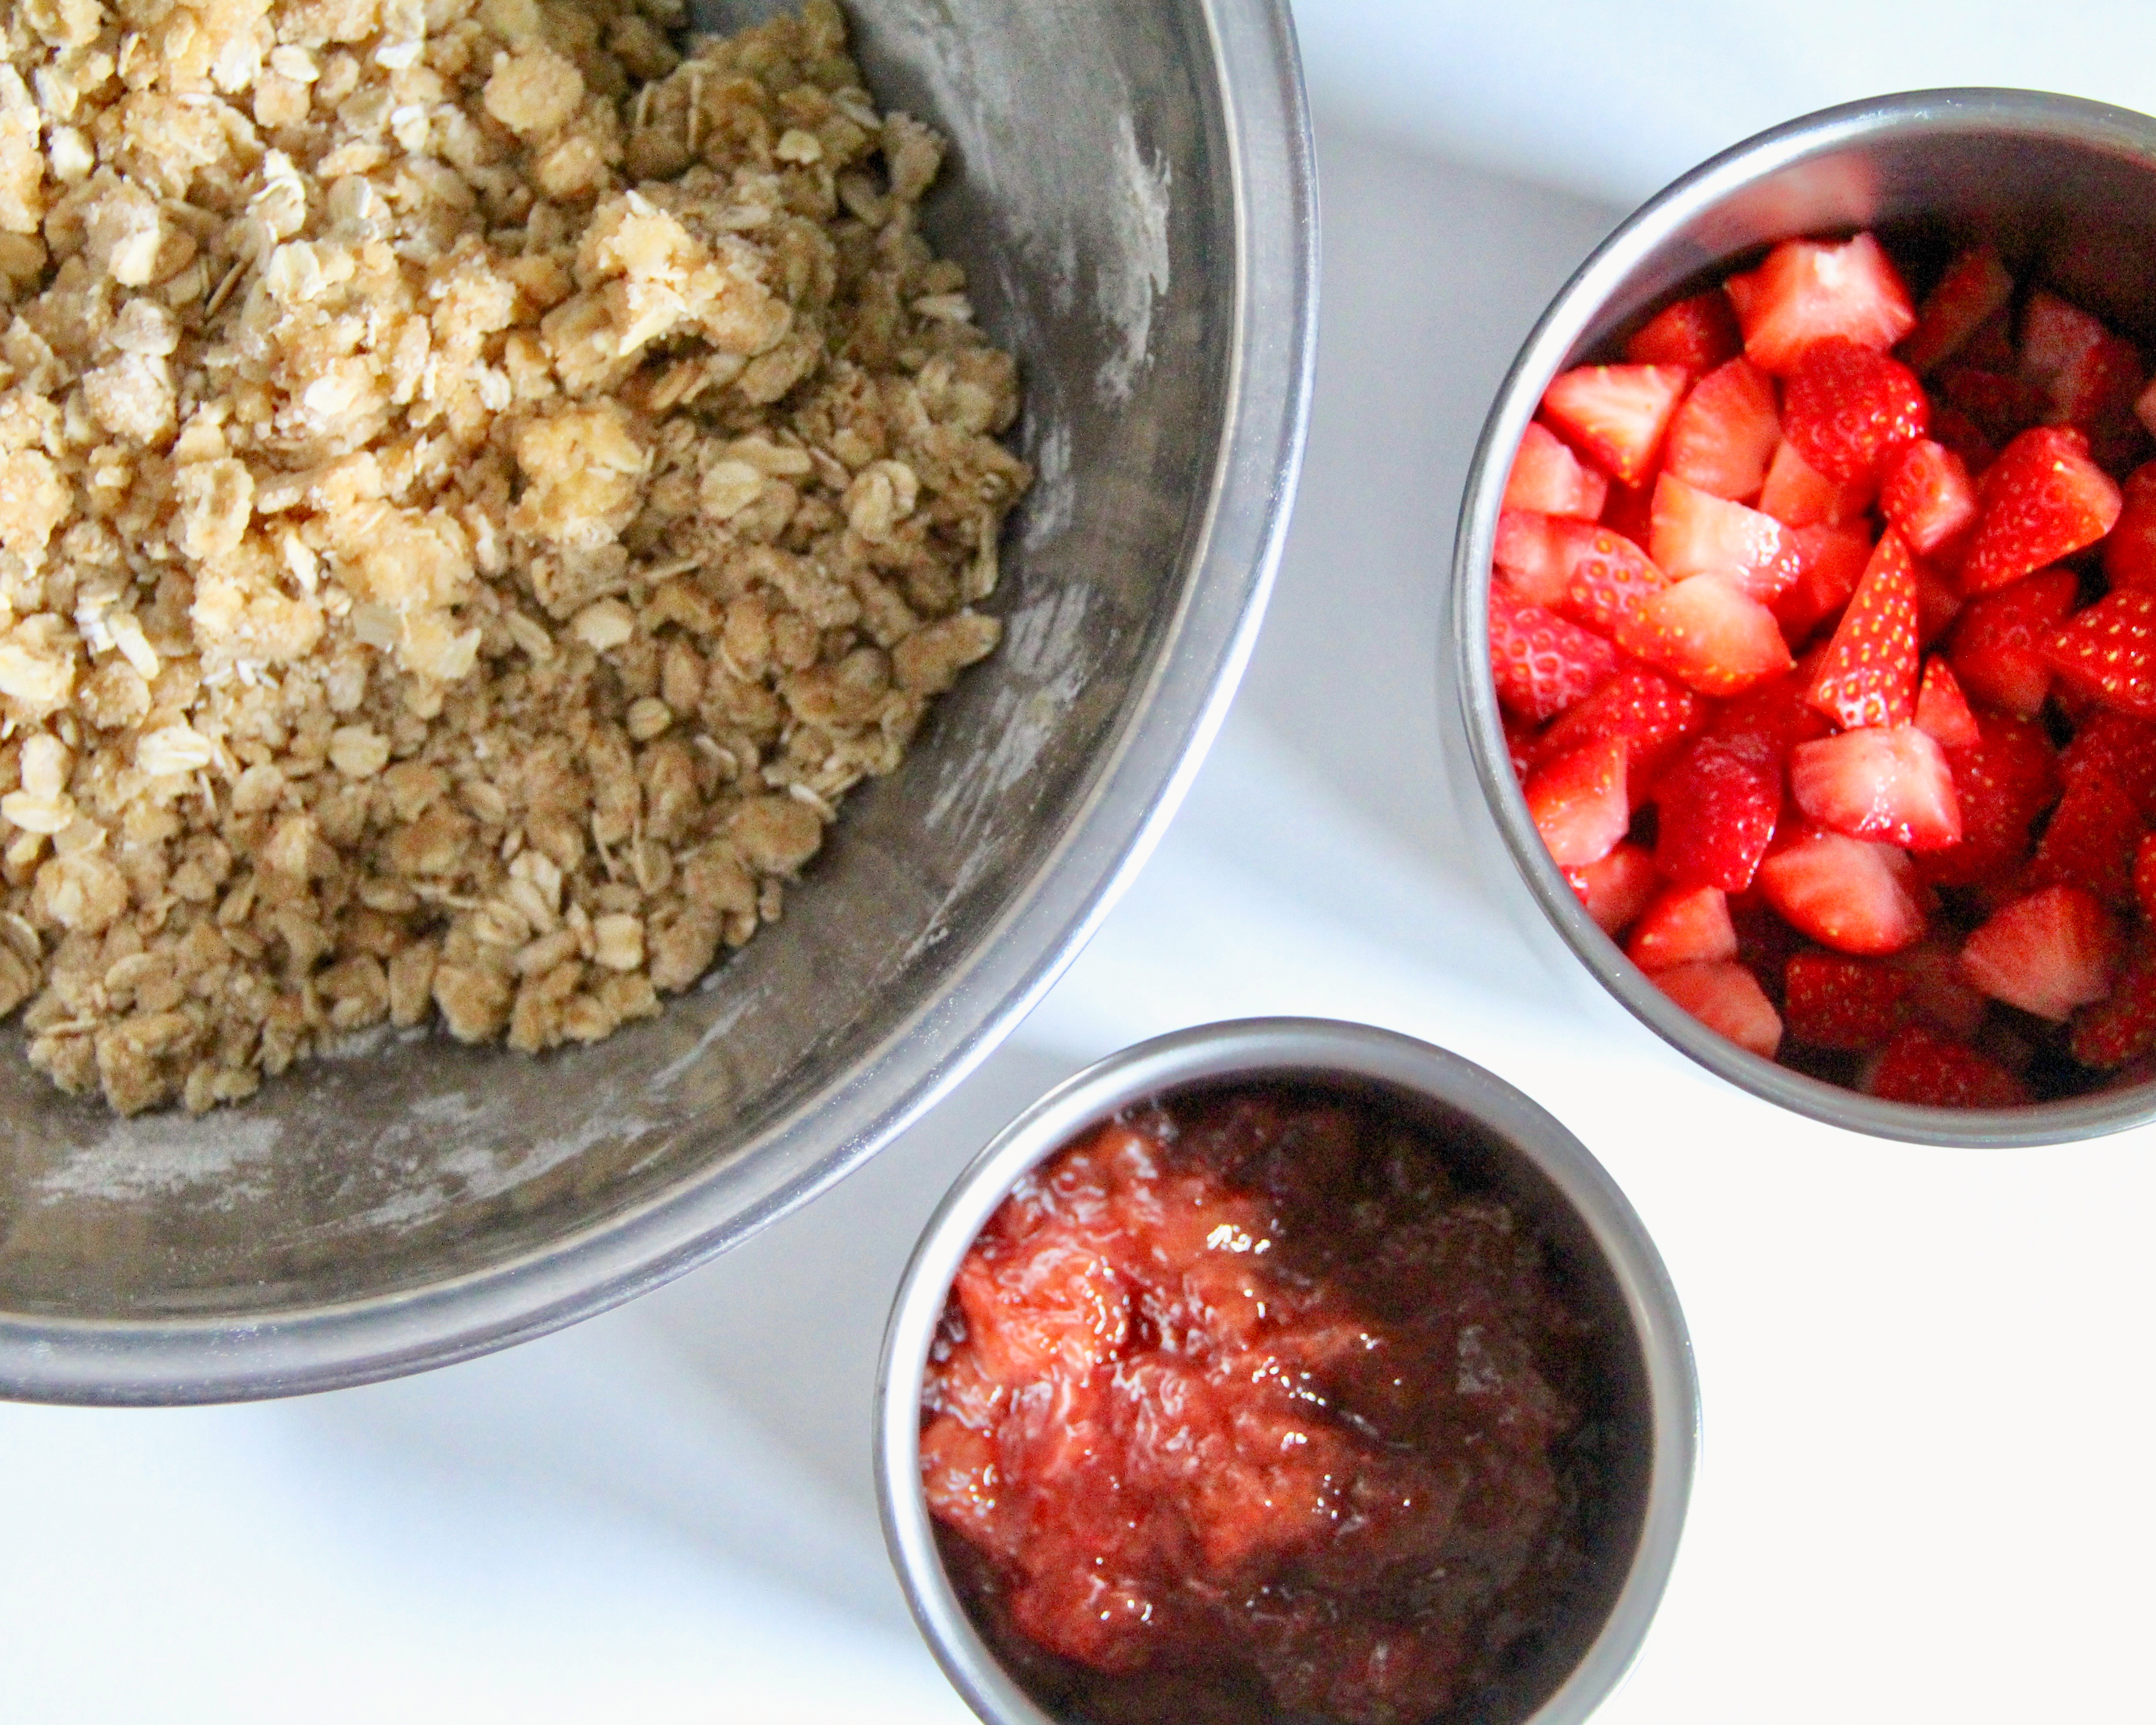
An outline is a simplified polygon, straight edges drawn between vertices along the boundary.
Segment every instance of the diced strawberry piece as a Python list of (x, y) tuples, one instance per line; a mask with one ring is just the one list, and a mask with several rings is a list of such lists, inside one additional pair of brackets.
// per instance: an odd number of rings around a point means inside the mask
[(1712, 887), (1671, 887), (1664, 891), (1641, 915), (1626, 946), (1627, 956), (1643, 970), (1652, 972), (1677, 964), (1735, 959), (1739, 947), (1724, 891)]
[(1812, 468), (1786, 439), (1774, 451), (1757, 506), (1789, 527), (1799, 528), (1822, 524), (1840, 525), (1856, 521), (1871, 505), (1876, 488), (1870, 478), (1840, 485)]
[(2023, 1105), (2033, 1100), (2025, 1085), (2011, 1072), (1962, 1043), (1941, 1035), (1923, 1026), (1912, 1025), (1899, 1033), (1882, 1052), (1864, 1086), (1866, 1093), (1883, 1100), (1944, 1108), (2001, 1108)]
[(1675, 582), (1701, 574), (1723, 575), (1755, 600), (1769, 603), (1792, 578), (1779, 565), (1787, 532), (1780, 522), (1762, 512), (1703, 491), (1666, 472), (1658, 480), (1654, 492), (1649, 549), (1656, 564)]
[(1540, 722), (1577, 705), (1615, 675), (1619, 663), (1615, 649), (1607, 641), (1542, 608), (1519, 599), (1497, 583), (1489, 594), (1491, 669), (1500, 703), (1518, 715)]
[(2102, 542), (2102, 564), (2106, 579), (2112, 588), (2156, 589), (2156, 461), (2137, 469), (2122, 485), (2122, 511), (2113, 527)]
[(1788, 639), (1796, 644), (1807, 639), (1820, 623), (1841, 611), (1849, 603), (1875, 548), (1869, 531), (1861, 526), (1839, 526), (1824, 524), (1793, 529), (1784, 549), (1784, 562), (1797, 570), (1796, 578), (1772, 605)]
[(1917, 851), (1939, 850), (1960, 841), (1962, 825), (1950, 769), (1938, 742), (1912, 724), (1855, 729), (1799, 746), (1790, 754), (1789, 772), (1792, 796), (1804, 815), (1825, 828), (1852, 837), (1879, 839)]
[(1918, 667), (1916, 573), (1906, 547), (1891, 528), (1881, 536), (1807, 691), (1806, 699), (1820, 711), (1845, 727), (1906, 724), (1913, 717)]
[(1968, 938), (1963, 948), (1963, 967), (1969, 979), (1989, 995), (2044, 1019), (2063, 1022), (2076, 1009), (2108, 994), (2121, 957), (2121, 937), (2113, 917), (2093, 896), (2076, 887), (2048, 886), (2004, 907)]
[(1787, 381), (1782, 422), (1787, 439), (1810, 466), (1832, 481), (1846, 484), (1873, 478), (1884, 472), (1902, 447), (1923, 436), (1929, 424), (1928, 402), (1913, 372), (1874, 349), (1840, 336), (1828, 336), (1808, 346)]
[(2128, 959), (2107, 997), (2088, 1005), (2075, 1015), (2070, 1043), (2072, 1057), (2084, 1065), (2107, 1070), (2120, 1066), (2156, 1050), (2156, 943), (2143, 937)]
[(2071, 570), (2056, 569), (2031, 576), (2005, 589), (1970, 600), (1957, 624), (1948, 649), (1948, 657), (1964, 690), (1975, 699), (2025, 719), (2033, 718), (2041, 709), (2052, 680), (2052, 668), (2044, 652), (2045, 645), (2071, 609), (2078, 593), (2079, 582)]
[(2113, 593), (2075, 614), (2045, 644), (2044, 655), (2051, 665), (2107, 706), (2143, 718), (2156, 717), (2156, 591), (2126, 589)]
[(1721, 499), (1742, 500), (1759, 492), (1781, 436), (1774, 382), (1741, 356), (1707, 373), (1695, 385), (1671, 420), (1665, 447), (1663, 470)]
[(1542, 410), (1555, 428), (1604, 470), (1627, 485), (1637, 485), (1650, 472), (1671, 417), (1690, 378), (1681, 367), (1651, 365), (1584, 366), (1563, 373), (1550, 383), (1543, 398)]
[(2135, 850), (2142, 832), (2142, 819), (2134, 801), (2108, 773), (2087, 770), (2069, 783), (2044, 834), (2026, 878), (2031, 886), (2060, 884), (2080, 887), (2112, 907), (2123, 910), (2133, 906)]
[(1617, 625), (1617, 641), (1625, 650), (1706, 695), (1730, 696), (1789, 665), (1790, 655), (1773, 614), (1718, 575), (1701, 575), (1678, 583), (1657, 594)]
[(1977, 721), (1946, 659), (1936, 655), (1927, 661), (1921, 680), (1914, 722), (1947, 750), (1974, 747), (1981, 739)]
[(2005, 375), (2012, 375), (2018, 370), (2019, 358), (2014, 339), (2014, 320), (2010, 306), (2001, 308), (1979, 325), (1955, 359), (1961, 364)]
[(1651, 479), (1638, 486), (1629, 486), (1613, 480), (1601, 519), (1602, 525), (1622, 534), (1644, 547), (1649, 543), (1651, 530), (1651, 502), (1653, 486)]
[(1963, 590), (1971, 595), (2000, 588), (2103, 538), (2120, 516), (2123, 501), (2119, 488), (2089, 457), (2086, 439), (2071, 429), (2041, 427), (2017, 435), (1984, 475), (1976, 536), (1959, 573)]
[(1996, 459), (1997, 448), (1967, 413), (1946, 402), (1935, 400), (1933, 406), (1931, 437), (1959, 456), (1971, 476), (1980, 475)]
[(1506, 509), (1500, 512), (1493, 551), (1493, 564), (1517, 599), (1552, 609), (1561, 599), (1570, 575), (1573, 547), (1559, 519), (1537, 512)]
[(1679, 747), (1706, 721), (1707, 705), (1695, 692), (1642, 667), (1626, 669), (1553, 724), (1541, 742), (1544, 759), (1617, 738), (1627, 747), (1627, 786), (1635, 807), (1647, 798), (1651, 784)]
[(2089, 435), (2093, 458), (2102, 466), (2112, 470), (2129, 461), (2143, 439), (2133, 408), (2148, 374), (2140, 350), (2120, 336), (2107, 332), (2101, 340), (2074, 360), (2048, 387), (2050, 422), (2075, 425)]
[(2098, 711), (2082, 723), (2058, 760), (2060, 777), (2068, 786), (2091, 772), (2108, 777), (2133, 798), (2144, 824), (2156, 824), (2156, 723), (2125, 714)]
[(1650, 851), (1630, 840), (1621, 842), (1597, 862), (1563, 871), (1591, 919), (1613, 937), (1634, 922), (1660, 889), (1662, 878)]
[(1786, 921), (1804, 935), (1837, 951), (1862, 955), (1886, 954), (1913, 944), (1925, 933), (1925, 916), (1911, 890), (1909, 860), (1900, 849), (1808, 826), (1760, 863), (1758, 876), (1763, 895)]
[(1938, 372), (1933, 386), (1939, 403), (1965, 417), (1991, 444), (2002, 444), (2040, 421), (2046, 405), (2041, 392), (2015, 376), (1972, 366), (1953, 365)]
[(1531, 723), (1501, 709), (1501, 719), (1507, 743), (1509, 761), (1516, 780), (1523, 784), (1540, 746), (1541, 732)]
[(1989, 245), (1979, 245), (1958, 256), (1921, 305), (1917, 326), (1897, 350), (1902, 362), (1921, 374), (1961, 350), (1983, 326), (2008, 305), (2013, 294), (2014, 280)]
[(2038, 289), (2031, 294), (2022, 314), (2017, 370), (2022, 380), (2048, 393), (2052, 385), (2102, 342), (2109, 332), (2099, 319), (2048, 290)]
[(1623, 838), (1630, 824), (1630, 808), (1626, 792), (1625, 745), (1613, 739), (1548, 762), (1532, 771), (1523, 792), (1530, 814), (1552, 857), (1562, 867), (1579, 867), (1601, 860)]
[(1804, 952), (1791, 957), (1784, 973), (1784, 1009), (1789, 1034), (1800, 1041), (1828, 1050), (1858, 1051), (1878, 1046), (1892, 1035), (1907, 1015), (1911, 984), (1907, 974), (1890, 964), (1830, 952)]
[(1962, 969), (1958, 948), (1941, 940), (1931, 940), (1894, 956), (1890, 963), (1907, 981), (1907, 1003), (1912, 1012), (1959, 1039), (1976, 1035), (1989, 1009), (1989, 999), (1968, 980)]
[(2030, 853), (2035, 822), (2058, 796), (2058, 783), (2051, 745), (2038, 726), (2020, 720), (1987, 713), (1978, 715), (1982, 739), (1975, 747), (1948, 752), (1964, 829), (1962, 844), (1922, 859), (1921, 871), (1926, 880), (1942, 886), (1974, 886), (2004, 878), (2019, 868)]
[(1748, 737), (1734, 738), (1708, 737), (1697, 740), (1659, 779), (1652, 793), (1659, 813), (1655, 859), (1662, 873), (1675, 883), (1740, 891), (1749, 886), (1774, 834), (1782, 802), (1782, 751), (1772, 742)]
[(1606, 527), (1583, 523), (1566, 523), (1570, 531), (1563, 536), (1569, 558), (1569, 571), (1563, 594), (1555, 608), (1577, 623), (1604, 635), (1613, 634), (1622, 620), (1635, 614), (1645, 603), (1670, 585), (1668, 578), (1631, 541)]
[(1648, 321), (1625, 343), (1624, 357), (1632, 363), (1684, 367), (1695, 375), (1702, 375), (1742, 352), (1742, 340), (1735, 313), (1724, 293), (1717, 289), (1671, 304)]
[(1918, 643), (1920, 649), (1928, 651), (1948, 632), (1964, 608), (1963, 598), (1930, 564), (1920, 562), (1916, 565)]
[(1975, 486), (1962, 459), (1938, 443), (1922, 439), (1908, 445), (1890, 467), (1881, 490), (1881, 508), (1913, 552), (1919, 556), (1930, 556), (1975, 522), (1979, 515)]
[(2156, 925), (2156, 833), (2144, 833), (2136, 842), (2132, 878), (2134, 900), (2144, 919)]
[(1541, 424), (1531, 423), (1523, 435), (1511, 470), (1502, 502), (1503, 509), (1531, 511), (1547, 515), (1592, 520), (1598, 518), (1605, 503), (1609, 483), (1607, 476), (1581, 462), (1568, 445)]
[(1740, 963), (1727, 961), (1682, 964), (1654, 973), (1651, 978), (1664, 994), (1698, 1021), (1733, 1043), (1763, 1058), (1773, 1059), (1782, 1040), (1781, 1018), (1753, 974)]
[(1793, 372), (1806, 347), (1828, 336), (1840, 336), (1882, 352), (1909, 333), (1917, 320), (1907, 289), (1895, 267), (1870, 234), (1861, 234), (1842, 244), (1796, 239), (1776, 245), (1757, 270), (1724, 284), (1738, 313), (1748, 356), (1764, 371), (1780, 377)]

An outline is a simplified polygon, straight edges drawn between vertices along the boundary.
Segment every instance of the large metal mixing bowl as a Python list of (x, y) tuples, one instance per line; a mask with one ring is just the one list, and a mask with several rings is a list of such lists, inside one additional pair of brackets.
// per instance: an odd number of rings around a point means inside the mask
[[(112, 1404), (196, 1401), (322, 1389), (448, 1362), (559, 1326), (638, 1293), (713, 1255), (840, 1178), (952, 1086), (1047, 988), (1158, 837), (1220, 718), (1260, 616), (1300, 456), (1313, 343), (1316, 229), (1308, 126), (1285, 0), (1111, 0), (1082, 7), (1014, 7), (970, 0), (850, 0), (860, 53), (880, 101), (933, 120), (956, 146), (928, 224), (936, 244), (968, 265), (982, 322), (1024, 367), (1024, 454), (1041, 475), (1007, 541), (998, 598), (1006, 642), (942, 703), (899, 774), (856, 793), (786, 916), (660, 1019), (597, 1047), (535, 1061), (429, 1037), (392, 1040), (295, 1070), (234, 1111), (117, 1122), (95, 1103), (60, 1098), (23, 1063), (12, 1033), (0, 1047), (0, 1394)], [(698, 22), (732, 28), (773, 7), (714, 0)]]

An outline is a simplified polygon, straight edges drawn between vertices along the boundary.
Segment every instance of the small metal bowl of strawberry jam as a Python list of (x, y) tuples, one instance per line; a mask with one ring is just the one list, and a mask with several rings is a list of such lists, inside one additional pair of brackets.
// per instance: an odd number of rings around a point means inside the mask
[(1620, 1003), (1701, 1064), (1775, 1103), (1866, 1132), (1935, 1143), (2038, 1143), (2109, 1132), (2156, 1114), (2156, 120), (2069, 97), (1981, 89), (1900, 95), (1828, 110), (1768, 132), (1706, 163), (1640, 208), (1584, 263), (1528, 339), (1488, 418), (1464, 500), (1454, 568), (1458, 688), (1478, 776), (1513, 860), (1560, 935)]
[(1188, 1029), (1111, 1056), (1036, 1102), (980, 1154), (930, 1222), (893, 1306), (879, 1389), (876, 1462), (887, 1542), (916, 1620), (952, 1682), (990, 1725), (1385, 1725), (1467, 1717), (1499, 1725), (1570, 1725), (1588, 1717), (1630, 1666), (1665, 1587), (1685, 1513), (1697, 1442), (1697, 1391), (1684, 1322), (1663, 1266), (1625, 1198), (1578, 1141), (1521, 1093), (1459, 1057), (1392, 1033), (1343, 1024), (1273, 1019)]

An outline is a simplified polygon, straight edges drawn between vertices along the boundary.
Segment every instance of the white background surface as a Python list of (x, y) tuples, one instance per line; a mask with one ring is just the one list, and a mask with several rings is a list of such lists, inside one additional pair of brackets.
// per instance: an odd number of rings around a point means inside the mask
[(2156, 107), (2149, 15), (2129, 5), (1884, 7), (1834, 0), (1763, 6), (1307, 0), (1301, 8), (1322, 128), (1327, 254), (1321, 384), (1301, 514), (1257, 661), (1219, 747), (1148, 872), (1020, 1036), (932, 1119), (838, 1191), (715, 1265), (634, 1307), (506, 1354), (400, 1383), (266, 1407), (132, 1414), (0, 1408), (0, 1719), (123, 1722), (942, 1721), (967, 1717), (915, 1640), (884, 1564), (868, 1479), (868, 1393), (884, 1310), (913, 1235), (948, 1179), (996, 1127), (1064, 1072), (1147, 1034), (1219, 1017), (1282, 1010), (1363, 1019), (1424, 1035), (1478, 1060), (1543, 1101), (1607, 1162), (1662, 1247), (1691, 1321), (1705, 1399), (1707, 1445), (1682, 1557), (1663, 1613), (1608, 1725), (2147, 1718), (2142, 1651), (2156, 1605), (2149, 1336), (2156, 1308), (2156, 1133), (2034, 1152), (1958, 1155), (1875, 1142), (1779, 1116), (1673, 1055), (1573, 971), (1486, 832), (1472, 779), (1442, 752), (1434, 644), (1458, 488), (1482, 410), (1532, 317), (1620, 210), (1712, 149), (1825, 101), (1953, 81), (2023, 81)]

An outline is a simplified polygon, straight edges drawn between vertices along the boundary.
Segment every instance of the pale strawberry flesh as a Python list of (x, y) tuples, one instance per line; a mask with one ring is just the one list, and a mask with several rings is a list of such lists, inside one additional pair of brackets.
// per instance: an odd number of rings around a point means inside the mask
[(1854, 838), (1879, 839), (1914, 851), (1939, 850), (1960, 841), (1963, 828), (1950, 768), (1938, 742), (1913, 725), (1859, 728), (1800, 745), (1791, 752), (1789, 769), (1792, 794), (1803, 814), (1822, 826)]
[(1581, 367), (1561, 374), (1548, 387), (1542, 401), (1543, 413), (1553, 428), (1590, 458), (1599, 469), (1630, 485), (1648, 476), (1689, 375), (1676, 367), (1622, 365)]

